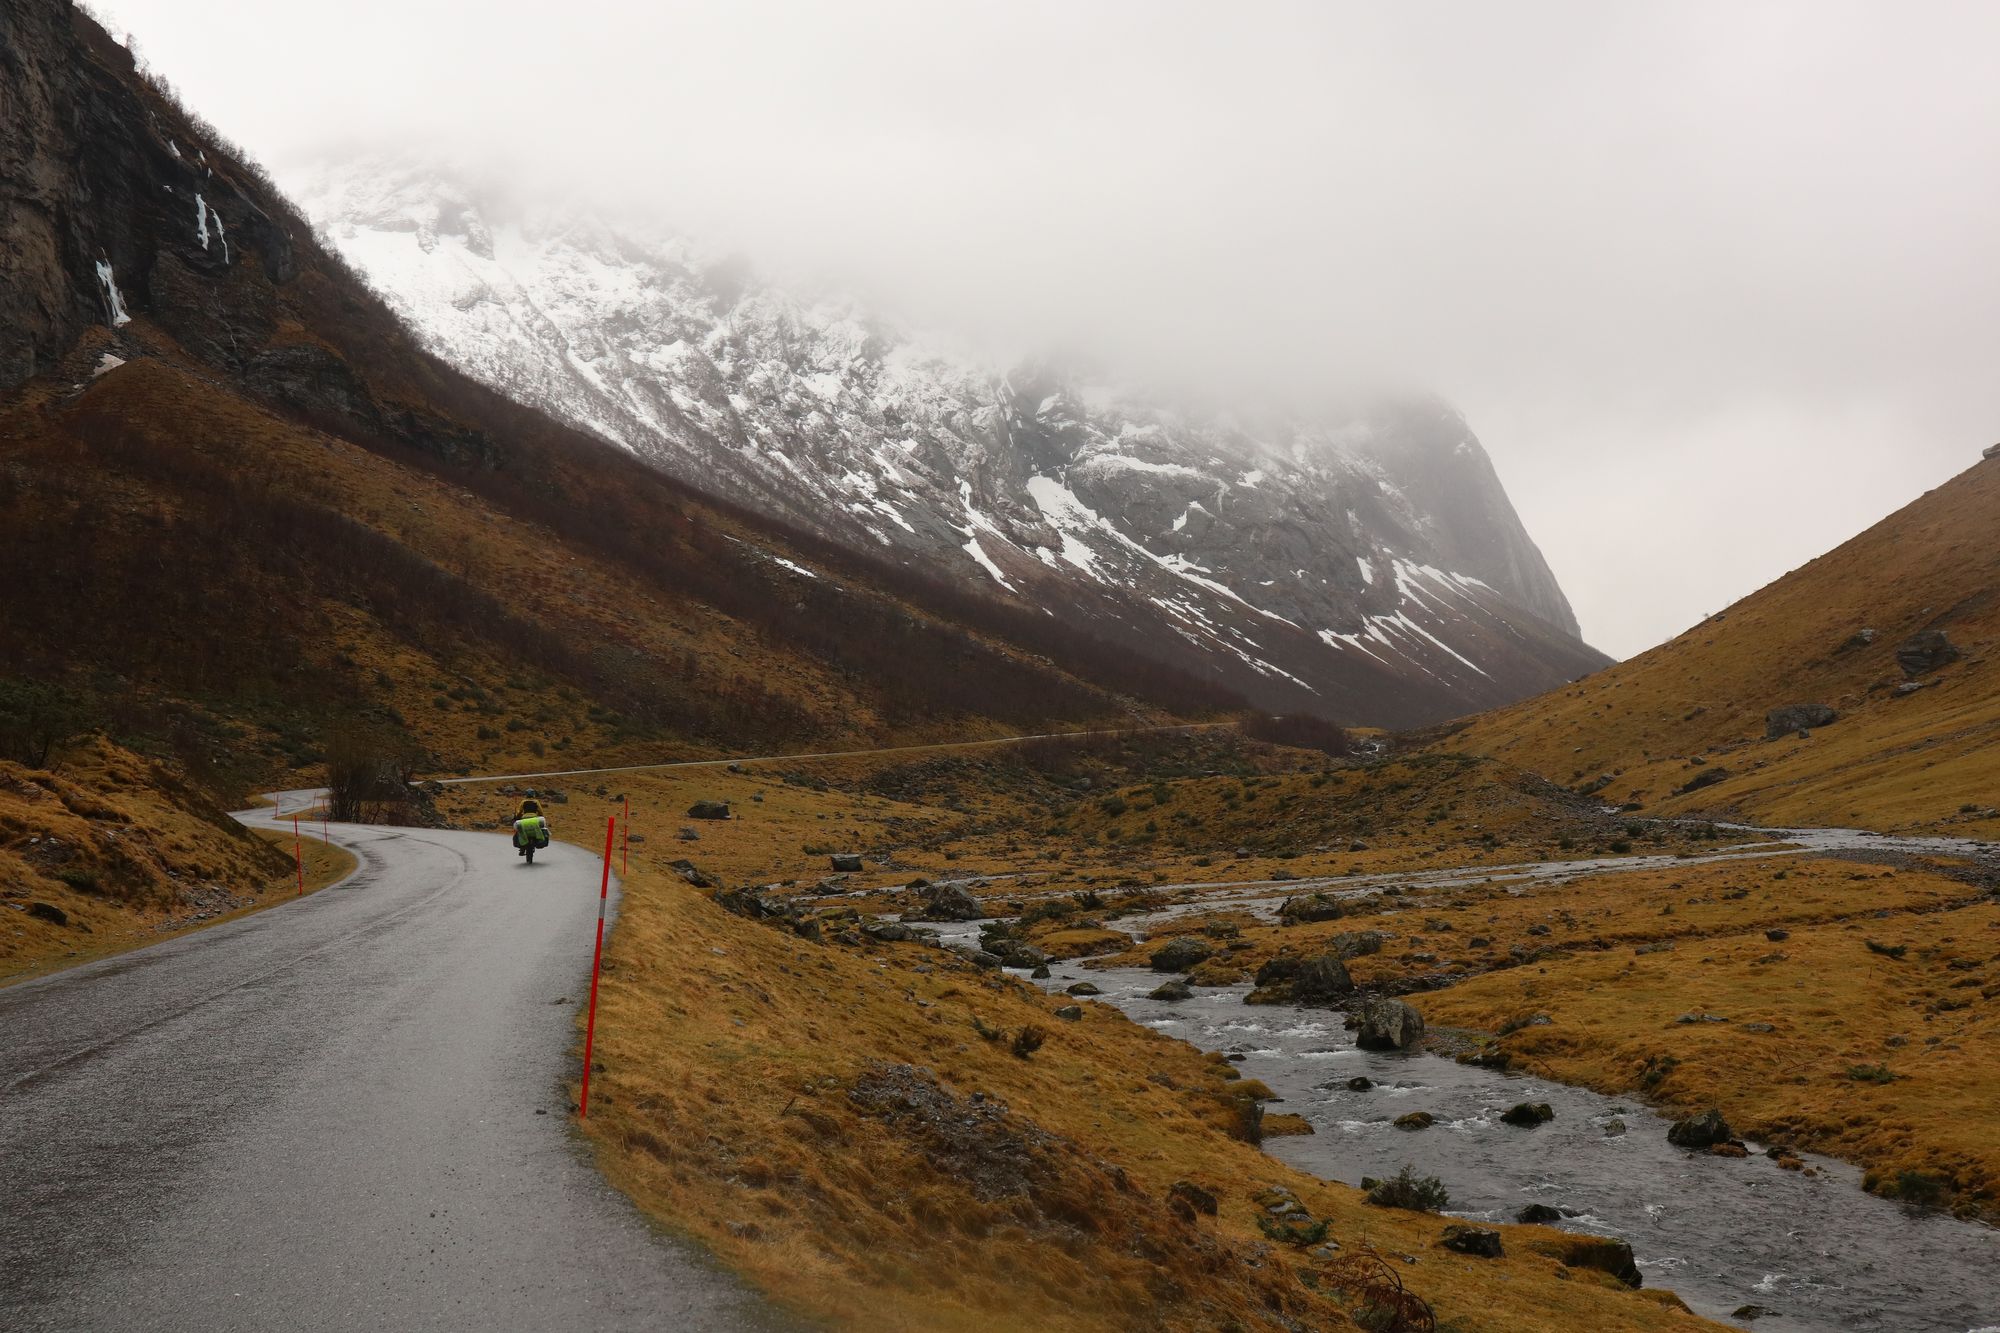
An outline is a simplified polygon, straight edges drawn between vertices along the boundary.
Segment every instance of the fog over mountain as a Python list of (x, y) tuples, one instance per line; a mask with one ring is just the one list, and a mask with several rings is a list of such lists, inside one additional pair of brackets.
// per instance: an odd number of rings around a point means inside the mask
[(855, 290), (915, 325), (959, 330), (1001, 360), (1073, 348), (1135, 380), (1199, 382), (1231, 402), (1306, 398), (1328, 386), (1381, 385), (1440, 394), (1465, 414), (1577, 613), (1585, 639), (1620, 654), (1643, 648), (1817, 552), (1965, 466), (2000, 430), (1995, 364), (2000, 93), (1983, 67), (2000, 40), (2000, 11), (1984, 5), (1543, 5), (1398, 8), (1356, 5), (733, 5), (684, 10), (602, 3), (565, 8), (356, 0), (333, 25), (310, 10), (121, 0), (96, 7), (226, 133), (278, 170), (385, 141), (498, 169), (538, 198), (603, 197), (753, 257), (760, 270)]

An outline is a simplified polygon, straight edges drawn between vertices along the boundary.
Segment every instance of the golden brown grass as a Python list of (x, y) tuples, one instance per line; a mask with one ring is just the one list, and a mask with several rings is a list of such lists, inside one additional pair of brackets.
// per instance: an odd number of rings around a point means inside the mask
[[(1879, 828), (1939, 828), (1985, 838), (2000, 832), (1992, 815), (1960, 815), (1965, 804), (1987, 812), (2000, 804), (2000, 686), (2000, 545), (2000, 462), (1983, 462), (1835, 550), (1647, 654), (1530, 701), (1475, 718), (1443, 744), (1505, 760), (1567, 784), (1612, 774), (1602, 799), (1643, 801), (1651, 812), (1724, 809), (1763, 821)], [(1967, 658), (1926, 678), (1931, 687), (1901, 698), (1894, 650), (1909, 634), (1932, 627), (1944, 629)], [(1843, 716), (1808, 739), (1764, 740), (1766, 710), (1803, 701), (1828, 704)], [(1696, 755), (1733, 773), (1731, 780), (1684, 796), (1672, 795), (1701, 770), (1689, 762)], [(1878, 631), (1872, 646), (1842, 649), (1864, 627)]]
[[(296, 888), (288, 834), (282, 852), (228, 819), (166, 767), (99, 740), (70, 751), (55, 773), (0, 763), (0, 962), (0, 980), (13, 980), (142, 945), (279, 901)], [(323, 877), (343, 875), (353, 859), (334, 847), (315, 851), (308, 871)], [(25, 910), (36, 902), (56, 908), (69, 919), (61, 926)]]

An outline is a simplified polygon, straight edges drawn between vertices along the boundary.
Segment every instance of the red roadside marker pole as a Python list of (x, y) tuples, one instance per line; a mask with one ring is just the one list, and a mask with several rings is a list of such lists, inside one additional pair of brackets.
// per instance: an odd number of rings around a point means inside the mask
[(295, 839), (295, 861), (297, 869), (297, 896), (303, 896), (303, 875), (302, 848), (299, 838), (299, 831), (298, 816), (293, 816)]
[(600, 892), (600, 899), (586, 1029), (586, 1042), (583, 1059), (582, 1083), (579, 1101), (579, 1119), (586, 1118), (594, 1034), (594, 1025), (608, 889), (610, 862), (616, 818), (608, 816)]
[(629, 794), (622, 797), (623, 805), (619, 840), (621, 855), (621, 880), (629, 874)]

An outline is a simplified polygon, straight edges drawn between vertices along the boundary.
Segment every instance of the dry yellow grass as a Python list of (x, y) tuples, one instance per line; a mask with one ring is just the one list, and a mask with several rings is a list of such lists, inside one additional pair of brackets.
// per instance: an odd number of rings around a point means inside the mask
[[(1567, 784), (1612, 775), (1601, 796), (1612, 802), (1644, 801), (1650, 813), (1724, 809), (1763, 821), (1879, 828), (1939, 828), (1987, 838), (2000, 834), (2000, 818), (1959, 812), (1964, 804), (1989, 812), (2000, 804), (2000, 604), (2000, 462), (1987, 460), (1862, 534), (1657, 649), (1536, 699), (1475, 718), (1442, 744), (1499, 758)], [(1909, 634), (1942, 628), (1966, 657), (1924, 678), (1929, 687), (1902, 698), (1894, 690), (1904, 679), (1893, 654)], [(1807, 739), (1764, 740), (1767, 709), (1802, 702), (1826, 703), (1843, 716)], [(1734, 775), (1713, 787), (1676, 797), (1696, 772), (1695, 755)], [(1877, 631), (1872, 645), (1844, 647), (1863, 628)]]
[[(0, 981), (9, 981), (149, 943), (275, 902), (296, 889), (288, 836), (283, 852), (234, 823), (165, 767), (99, 740), (77, 747), (54, 773), (0, 764), (0, 907), (15, 909), (0, 915)], [(317, 851), (309, 869), (323, 876), (343, 875), (352, 858), (335, 848)], [(28, 910), (33, 903), (55, 908), (67, 919), (63, 924)]]

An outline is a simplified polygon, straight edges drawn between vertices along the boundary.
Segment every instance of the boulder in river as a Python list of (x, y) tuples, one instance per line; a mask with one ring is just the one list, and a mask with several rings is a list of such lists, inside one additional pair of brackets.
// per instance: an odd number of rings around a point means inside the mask
[(1422, 1111), (1414, 1111), (1396, 1118), (1393, 1123), (1396, 1128), (1407, 1131), (1416, 1131), (1431, 1128), (1435, 1123), (1435, 1117), (1430, 1113)]
[(1184, 981), (1172, 980), (1162, 984), (1150, 993), (1148, 998), (1156, 1000), (1174, 1002), (1187, 1000), (1193, 998), (1193, 991)]
[(1718, 1108), (1711, 1108), (1698, 1115), (1677, 1121), (1669, 1130), (1668, 1139), (1673, 1145), (1689, 1149), (1704, 1149), (1730, 1141), (1733, 1137), (1732, 1131)]
[(1766, 713), (1767, 739), (1774, 739), (1795, 732), (1804, 732), (1828, 725), (1837, 720), (1838, 713), (1829, 706), (1819, 703), (1798, 703), (1773, 709)]
[(1361, 1013), (1357, 1033), (1357, 1046), (1372, 1050), (1407, 1050), (1416, 1045), (1424, 1036), (1424, 1022), (1419, 1012), (1405, 1001), (1385, 998), (1372, 1001)]
[(1295, 1003), (1309, 1006), (1330, 1004), (1343, 999), (1354, 991), (1355, 985), (1344, 963), (1330, 955), (1321, 955), (1302, 964), (1291, 983), (1292, 995)]
[(1343, 902), (1320, 893), (1291, 897), (1280, 907), (1278, 918), (1281, 925), (1295, 925), (1335, 919), (1347, 914), (1347, 907)]
[(1328, 951), (1332, 956), (1344, 961), (1363, 956), (1378, 954), (1381, 950), (1385, 937), (1381, 932), (1380, 931), (1339, 932), (1329, 942)]
[(1349, 1091), (1367, 1091), (1375, 1086), (1374, 1082), (1366, 1076), (1355, 1076), (1348, 1080), (1346, 1085)]
[(1560, 1209), (1547, 1204), (1531, 1203), (1519, 1211), (1516, 1221), (1522, 1224), (1549, 1225), (1561, 1222), (1563, 1215)]
[(937, 921), (968, 921), (982, 919), (987, 914), (976, 898), (959, 884), (939, 884), (926, 889), (922, 909), (913, 915), (914, 919)]
[(1919, 632), (1903, 642), (1896, 651), (1896, 658), (1906, 675), (1912, 679), (1938, 670), (1960, 659), (1961, 653), (1944, 631), (1933, 629)]
[(1215, 949), (1205, 941), (1194, 937), (1182, 936), (1173, 939), (1152, 953), (1149, 960), (1152, 970), (1162, 972), (1187, 972), (1213, 955)]
[(1101, 990), (1095, 983), (1088, 981), (1080, 981), (1066, 987), (1066, 994), (1080, 997), (1095, 996), (1101, 994)]
[(1459, 1253), (1485, 1258), (1501, 1258), (1504, 1254), (1500, 1234), (1492, 1229), (1462, 1224), (1454, 1224), (1446, 1227), (1439, 1243), (1443, 1248)]
[(1503, 1123), (1519, 1127), (1535, 1127), (1554, 1120), (1554, 1113), (1550, 1104), (1524, 1102), (1515, 1105), (1503, 1113), (1500, 1118)]

